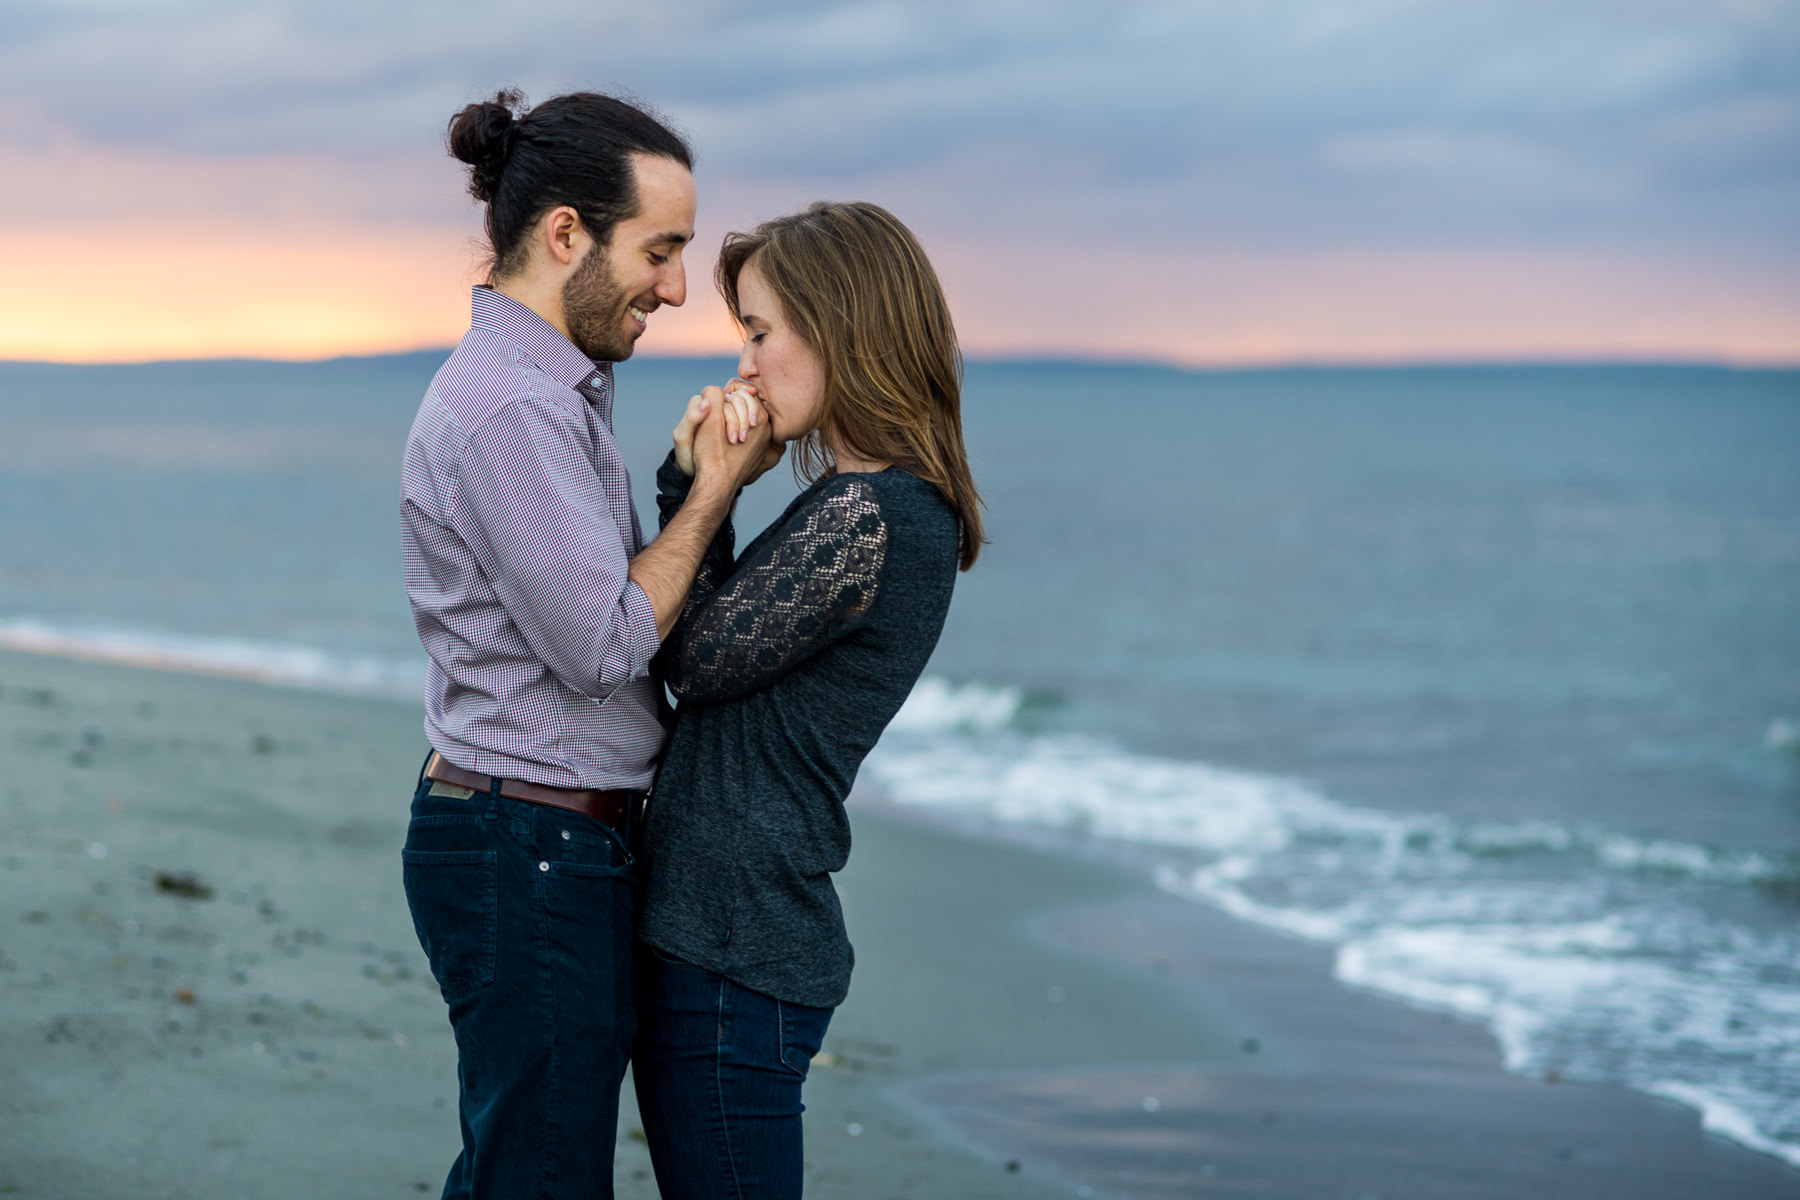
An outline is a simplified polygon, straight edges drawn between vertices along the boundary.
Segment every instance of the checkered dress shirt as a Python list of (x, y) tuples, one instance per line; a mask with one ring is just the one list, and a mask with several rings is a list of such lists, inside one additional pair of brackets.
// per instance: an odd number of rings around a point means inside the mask
[(654, 612), (644, 591), (627, 577), (629, 561), (644, 545), (625, 466), (612, 434), (612, 364), (595, 364), (537, 314), (486, 287), (474, 290), (471, 328), (432, 381), (412, 427), (403, 462), (401, 517), (406, 584), (417, 630), (431, 661), (424, 690), (426, 738), (445, 758), (465, 769), (565, 788), (646, 788), (665, 737), (649, 664), (659, 645)]

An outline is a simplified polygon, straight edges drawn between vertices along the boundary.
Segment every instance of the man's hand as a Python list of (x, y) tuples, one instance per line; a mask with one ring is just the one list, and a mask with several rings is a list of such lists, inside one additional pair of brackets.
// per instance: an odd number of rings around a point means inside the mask
[(770, 441), (766, 447), (761, 460), (754, 472), (744, 481), (744, 486), (748, 486), (755, 481), (781, 461), (785, 452), (785, 443)]
[(680, 421), (673, 431), (674, 452), (677, 466), (685, 475), (692, 477), (696, 470), (693, 455), (693, 441), (699, 426), (711, 410), (711, 402), (703, 395), (694, 395), (690, 400)]
[(704, 552), (734, 502), (739, 490), (778, 462), (784, 447), (771, 444), (770, 423), (748, 384), (733, 379), (730, 396), (724, 388), (709, 387), (691, 401), (674, 433), (676, 463), (695, 478), (687, 500), (655, 539), (630, 561), (630, 578), (643, 590), (655, 614), (659, 639), (667, 637), (677, 621)]
[[(709, 387), (701, 394), (691, 397), (683, 416), (672, 433), (677, 467), (691, 478), (696, 470), (693, 455), (693, 442), (700, 425), (711, 412), (722, 410), (726, 420), (726, 440), (734, 444), (741, 443), (751, 428), (767, 421), (767, 415), (757, 401), (755, 386), (735, 377), (722, 388)], [(781, 458), (781, 448), (777, 447), (764, 466), (745, 482), (751, 482)]]
[[(771, 445), (770, 424), (758, 401), (746, 390), (738, 387), (729, 393), (718, 387), (707, 387), (698, 400), (707, 410), (692, 435), (691, 450), (697, 484), (725, 484), (733, 494), (779, 461), (781, 449)], [(696, 404), (690, 400), (690, 413)]]

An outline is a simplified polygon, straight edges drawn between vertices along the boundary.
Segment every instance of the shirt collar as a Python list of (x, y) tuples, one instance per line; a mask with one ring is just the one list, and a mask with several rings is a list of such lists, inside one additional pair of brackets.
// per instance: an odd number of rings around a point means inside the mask
[(531, 363), (556, 382), (590, 397), (600, 391), (610, 400), (612, 363), (596, 363), (588, 358), (565, 336), (534, 311), (485, 285), (476, 285), (472, 292), (472, 327), (495, 331), (519, 346)]

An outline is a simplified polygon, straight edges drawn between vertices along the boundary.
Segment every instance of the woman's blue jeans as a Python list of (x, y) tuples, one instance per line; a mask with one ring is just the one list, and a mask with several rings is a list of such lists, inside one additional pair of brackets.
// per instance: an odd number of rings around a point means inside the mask
[(446, 1002), (457, 1045), (462, 1147), (443, 1188), (444, 1200), (542, 1200), (553, 1197), (610, 1198), (619, 1093), (636, 1030), (634, 967), (635, 866), (624, 839), (610, 827), (582, 815), (487, 793), (465, 795), (423, 779), (416, 791), (403, 856), (404, 886), (416, 930)]
[(639, 1106), (662, 1200), (797, 1200), (802, 1195), (803, 1151), (801, 1090), (812, 1059), (818, 1052), (834, 1010), (782, 1002), (742, 987), (719, 976), (644, 948), (639, 959), (639, 1038), (633, 1069)]

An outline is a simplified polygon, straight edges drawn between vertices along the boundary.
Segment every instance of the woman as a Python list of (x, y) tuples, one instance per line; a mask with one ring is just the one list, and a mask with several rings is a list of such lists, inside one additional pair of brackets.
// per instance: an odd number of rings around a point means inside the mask
[(667, 1199), (801, 1195), (801, 1085), (849, 980), (853, 957), (830, 876), (846, 862), (851, 835), (843, 804), (860, 764), (911, 690), (937, 642), (958, 571), (973, 565), (982, 542), (980, 503), (968, 469), (960, 424), (960, 356), (940, 285), (919, 244), (894, 216), (873, 204), (819, 204), (725, 240), (716, 282), (745, 334), (739, 385), (691, 402), (658, 480), (663, 523), (678, 513), (690, 483), (692, 443), (701, 420), (727, 422), (732, 439), (766, 416), (774, 443), (795, 443), (795, 471), (813, 482), (734, 562), (730, 524), (715, 540), (660, 662), (681, 709), (646, 816), (636, 1088), (660, 1190)]

